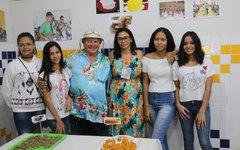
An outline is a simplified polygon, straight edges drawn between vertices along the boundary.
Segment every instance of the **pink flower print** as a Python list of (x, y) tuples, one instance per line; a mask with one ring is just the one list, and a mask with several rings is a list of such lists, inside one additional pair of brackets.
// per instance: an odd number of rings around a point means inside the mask
[(86, 65), (86, 66), (83, 71), (84, 76), (86, 76), (86, 77), (90, 75), (90, 64)]
[(206, 72), (208, 66), (203, 66), (203, 68)]
[(107, 112), (102, 112), (101, 114), (102, 118), (107, 117)]
[(81, 96), (79, 96), (76, 100), (77, 105), (79, 109), (83, 109), (82, 110), (86, 108), (87, 102), (87, 98), (89, 98), (85, 95)]
[(92, 104), (89, 104), (89, 112), (91, 113), (97, 111), (98, 107)]

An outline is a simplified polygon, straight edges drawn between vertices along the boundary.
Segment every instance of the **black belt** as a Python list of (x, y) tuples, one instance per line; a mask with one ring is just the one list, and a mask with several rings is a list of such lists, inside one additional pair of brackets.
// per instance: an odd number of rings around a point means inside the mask
[(192, 101), (180, 102), (182, 103), (186, 103), (184, 104), (189, 103), (193, 103), (191, 104), (198, 103), (202, 103), (202, 101), (198, 100), (192, 100)]

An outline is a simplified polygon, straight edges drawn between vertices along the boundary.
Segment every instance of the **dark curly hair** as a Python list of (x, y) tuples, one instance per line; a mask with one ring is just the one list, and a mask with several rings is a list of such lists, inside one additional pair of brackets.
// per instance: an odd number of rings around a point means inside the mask
[(166, 51), (169, 52), (174, 51), (175, 49), (175, 44), (174, 39), (171, 33), (167, 28), (161, 27), (157, 29), (152, 33), (149, 44), (148, 51), (147, 53), (155, 52), (156, 50), (155, 46), (154, 45), (154, 41), (155, 37), (158, 32), (163, 32), (166, 36), (167, 40), (167, 44)]
[(200, 39), (196, 33), (192, 31), (189, 31), (185, 33), (182, 38), (181, 41), (179, 48), (178, 57), (178, 61), (177, 59), (179, 66), (186, 65), (184, 64), (188, 63), (189, 59), (187, 55), (184, 50), (184, 41), (187, 36), (190, 36), (191, 37), (193, 42), (195, 46), (195, 51), (194, 53), (197, 63), (202, 64), (204, 59), (204, 54), (205, 56), (203, 49), (202, 51), (202, 47)]
[(59, 64), (61, 69), (63, 69), (65, 67), (65, 63), (64, 62), (62, 50), (60, 46), (57, 42), (52, 41), (48, 42), (44, 47), (43, 50), (43, 55), (42, 66), (40, 70), (40, 74), (41, 73), (44, 71), (43, 79), (47, 82), (49, 90), (51, 90), (51, 84), (49, 80), (49, 77), (50, 73), (54, 72), (53, 68), (53, 64), (50, 58), (50, 48), (54, 47), (54, 46), (58, 48), (61, 54), (61, 58)]
[(122, 32), (124, 32), (128, 33), (128, 36), (129, 34), (131, 40), (132, 40), (130, 47), (130, 48), (132, 55), (135, 55), (136, 53), (135, 51), (137, 47), (136, 46), (135, 40), (133, 35), (131, 31), (127, 28), (119, 28), (116, 33), (115, 35), (114, 42), (114, 52), (113, 52), (115, 60), (116, 59), (121, 58), (121, 47), (119, 45), (117, 38), (118, 38), (118, 34)]

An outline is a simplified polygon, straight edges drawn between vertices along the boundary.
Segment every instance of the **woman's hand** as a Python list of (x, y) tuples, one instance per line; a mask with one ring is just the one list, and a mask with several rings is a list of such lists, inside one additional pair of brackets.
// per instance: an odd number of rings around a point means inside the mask
[(189, 114), (188, 116), (189, 110), (182, 105), (181, 104), (177, 104), (176, 106), (178, 110), (179, 115), (181, 119), (186, 119), (184, 120), (190, 119), (190, 118)]
[(145, 108), (144, 115), (145, 121), (151, 121), (152, 115), (148, 108), (146, 110)]
[(65, 107), (65, 111), (70, 111), (72, 106), (72, 104), (70, 96), (69, 95), (66, 99), (64, 107)]
[(167, 61), (171, 64), (173, 64), (174, 60), (175, 62), (175, 57), (177, 53), (177, 51), (175, 50), (171, 52), (168, 52), (167, 55)]
[(65, 132), (65, 126), (62, 120), (60, 119), (62, 118), (60, 118), (56, 120), (56, 133), (64, 134)]
[(205, 128), (207, 126), (206, 123), (205, 113), (203, 112), (201, 112), (199, 111), (196, 118), (196, 124), (198, 129), (203, 128)]
[(48, 89), (48, 86), (46, 81), (39, 77), (37, 83), (38, 81), (38, 85), (41, 91), (43, 91), (43, 89)]

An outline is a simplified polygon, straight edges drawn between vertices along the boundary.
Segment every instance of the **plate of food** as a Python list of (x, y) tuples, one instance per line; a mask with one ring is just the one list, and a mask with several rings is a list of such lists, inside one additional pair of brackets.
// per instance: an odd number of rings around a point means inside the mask
[(66, 136), (62, 134), (33, 134), (23, 139), (11, 147), (10, 148), (9, 150), (51, 150), (58, 144), (66, 138)]
[(124, 135), (119, 135), (117, 136), (104, 138), (104, 139), (100, 144), (97, 150), (110, 150), (108, 149), (115, 150), (127, 150), (125, 149), (132, 150), (138, 150), (139, 148), (139, 141), (140, 143), (139, 139), (129, 136), (125, 135)]

